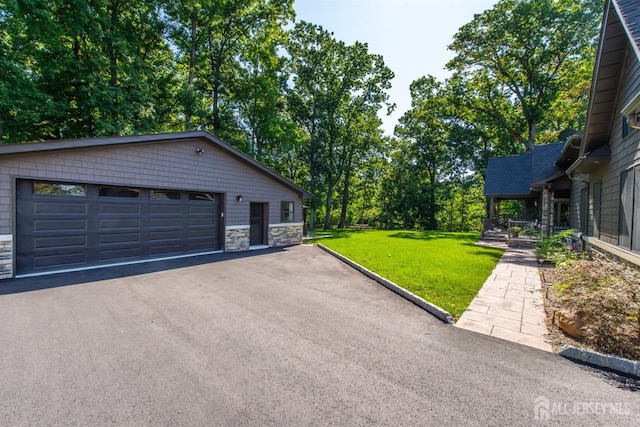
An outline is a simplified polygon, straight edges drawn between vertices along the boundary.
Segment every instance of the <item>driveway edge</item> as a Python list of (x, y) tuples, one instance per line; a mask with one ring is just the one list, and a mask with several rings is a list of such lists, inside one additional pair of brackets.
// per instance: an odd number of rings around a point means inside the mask
[(454, 320), (450, 313), (418, 296), (360, 265), (346, 257), (336, 252), (321, 244), (316, 245), (326, 252), (332, 255), (368, 277), (383, 285), (387, 288), (430, 313), (444, 323), (453, 324)]
[(604, 354), (588, 349), (575, 347), (570, 345), (566, 345), (561, 348), (558, 354), (572, 361), (589, 365), (601, 368), (628, 376), (633, 378), (640, 379), (640, 361), (634, 361), (613, 355)]

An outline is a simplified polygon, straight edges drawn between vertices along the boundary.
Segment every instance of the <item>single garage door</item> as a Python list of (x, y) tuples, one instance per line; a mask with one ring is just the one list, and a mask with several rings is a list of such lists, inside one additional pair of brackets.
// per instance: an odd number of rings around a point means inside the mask
[(221, 194), (213, 193), (124, 187), (104, 185), (17, 180), (17, 218), (16, 267), (18, 275), (81, 268), (221, 250)]

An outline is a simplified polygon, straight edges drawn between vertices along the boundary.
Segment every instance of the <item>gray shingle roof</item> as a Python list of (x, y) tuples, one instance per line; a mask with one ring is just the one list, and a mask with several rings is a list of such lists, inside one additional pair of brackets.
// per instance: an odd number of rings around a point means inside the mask
[(625, 29), (634, 45), (634, 49), (638, 55), (640, 52), (640, 2), (637, 0), (614, 0), (615, 5), (623, 22)]
[(554, 178), (563, 173), (554, 163), (561, 153), (564, 143), (535, 145), (533, 153), (511, 156), (489, 158), (486, 175), (484, 194), (488, 196), (495, 196), (526, 197), (532, 195), (532, 184)]
[(530, 194), (532, 166), (532, 154), (524, 154), (515, 156), (495, 157), (489, 158), (486, 175), (484, 194), (487, 196), (525, 196)]
[(539, 145), (534, 147), (532, 163), (532, 179), (531, 183), (535, 183), (540, 182), (564, 172), (554, 164), (561, 153), (565, 143), (556, 143), (554, 144)]

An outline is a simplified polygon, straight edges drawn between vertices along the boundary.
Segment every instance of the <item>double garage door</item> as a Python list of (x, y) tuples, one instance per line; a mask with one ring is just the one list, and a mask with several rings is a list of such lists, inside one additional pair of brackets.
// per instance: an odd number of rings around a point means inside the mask
[(221, 249), (221, 194), (213, 193), (126, 187), (117, 186), (23, 180), (17, 180), (17, 216), (16, 267), (18, 275), (22, 275), (130, 262), (142, 260), (216, 251)]

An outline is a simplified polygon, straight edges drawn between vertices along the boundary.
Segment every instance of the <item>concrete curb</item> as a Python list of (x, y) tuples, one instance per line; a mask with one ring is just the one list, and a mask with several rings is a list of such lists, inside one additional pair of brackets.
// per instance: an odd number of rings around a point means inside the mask
[(635, 378), (640, 380), (640, 361), (634, 361), (616, 356), (599, 353), (588, 349), (574, 347), (566, 344), (559, 352), (560, 355), (573, 361), (601, 368)]
[(454, 320), (450, 313), (403, 288), (375, 273), (334, 251), (319, 243), (318, 247), (342, 261), (372, 279), (411, 302), (425, 310), (445, 323), (453, 324)]

